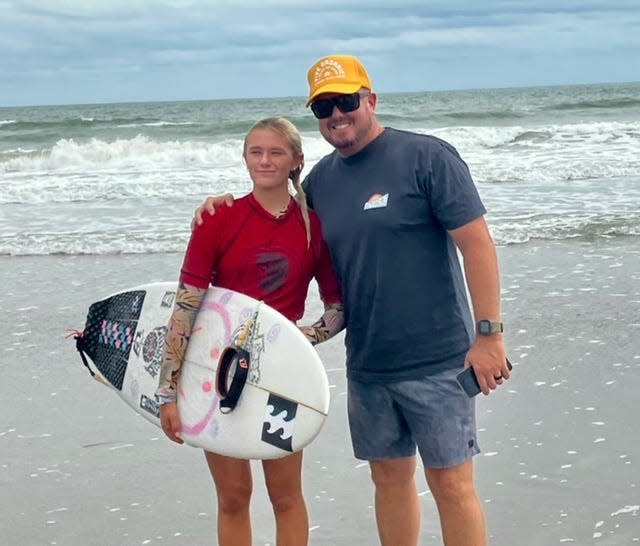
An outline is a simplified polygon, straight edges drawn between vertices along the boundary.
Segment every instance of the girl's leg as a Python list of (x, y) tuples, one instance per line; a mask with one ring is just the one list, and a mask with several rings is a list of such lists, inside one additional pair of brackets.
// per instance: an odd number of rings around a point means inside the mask
[(248, 460), (233, 458), (205, 451), (205, 456), (216, 488), (218, 503), (218, 545), (223, 546), (251, 546), (252, 540), (250, 513), (250, 502), (252, 491), (252, 480), (250, 464)]
[(263, 466), (267, 490), (272, 504), (276, 522), (276, 546), (304, 546), (308, 544), (309, 532), (309, 526), (308, 515), (302, 491), (302, 450), (283, 458), (263, 461)]

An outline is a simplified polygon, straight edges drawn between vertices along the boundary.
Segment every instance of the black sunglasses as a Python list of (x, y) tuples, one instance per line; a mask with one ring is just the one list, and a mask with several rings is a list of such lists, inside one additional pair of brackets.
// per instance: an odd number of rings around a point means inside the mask
[(317, 100), (311, 103), (310, 107), (315, 117), (319, 119), (324, 119), (329, 117), (332, 115), (334, 107), (336, 107), (343, 113), (348, 113), (357, 110), (360, 106), (360, 98), (368, 96), (371, 93), (363, 91), (355, 92), (356, 93), (338, 95), (332, 98), (322, 99)]

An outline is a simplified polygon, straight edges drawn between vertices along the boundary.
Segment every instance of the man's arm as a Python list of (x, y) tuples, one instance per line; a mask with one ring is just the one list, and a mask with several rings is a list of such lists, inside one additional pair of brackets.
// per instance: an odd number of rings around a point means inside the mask
[[(488, 319), (494, 321), (501, 321), (499, 268), (496, 249), (483, 216), (482, 216), (462, 226), (449, 232), (464, 258), (464, 268), (475, 320)], [(465, 366), (472, 365), (483, 393), (486, 395), (503, 382), (500, 378), (508, 379), (509, 375), (502, 332), (486, 336), (476, 335), (475, 340), (465, 359)]]

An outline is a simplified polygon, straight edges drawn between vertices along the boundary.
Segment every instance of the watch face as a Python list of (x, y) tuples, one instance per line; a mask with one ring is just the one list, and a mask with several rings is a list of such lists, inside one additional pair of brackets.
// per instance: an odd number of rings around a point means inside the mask
[(493, 323), (489, 320), (485, 319), (481, 319), (483, 320), (478, 321), (477, 325), (478, 333), (481, 335), (490, 335), (490, 334), (503, 331), (502, 323), (498, 322)]

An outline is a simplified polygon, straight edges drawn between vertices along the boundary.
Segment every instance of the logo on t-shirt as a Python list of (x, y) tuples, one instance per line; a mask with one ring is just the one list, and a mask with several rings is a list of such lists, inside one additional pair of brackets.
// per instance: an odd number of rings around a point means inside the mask
[(256, 263), (256, 273), (258, 286), (267, 294), (271, 294), (283, 286), (289, 272), (289, 261), (285, 255), (275, 252), (263, 252), (257, 256)]
[(374, 193), (368, 200), (364, 205), (364, 210), (367, 210), (377, 208), (382, 208), (387, 206), (388, 199), (389, 193), (382, 195), (378, 193)]

